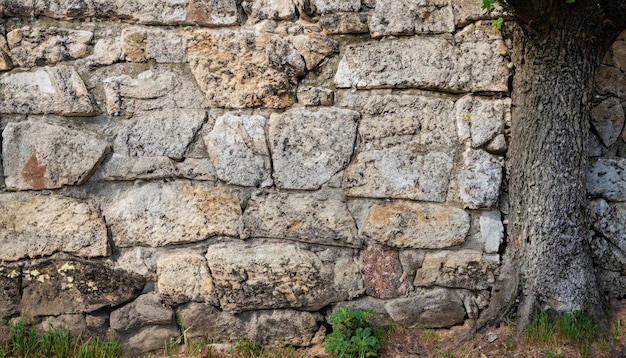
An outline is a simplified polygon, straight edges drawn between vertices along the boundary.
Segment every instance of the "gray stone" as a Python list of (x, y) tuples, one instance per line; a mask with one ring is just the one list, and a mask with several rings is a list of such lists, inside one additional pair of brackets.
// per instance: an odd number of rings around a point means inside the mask
[(508, 147), (507, 145), (506, 138), (503, 134), (499, 134), (490, 142), (489, 142), (485, 148), (486, 151), (493, 154), (505, 155)]
[[(603, 155), (606, 148), (605, 148), (596, 134), (592, 132), (589, 133), (588, 148), (588, 153), (587, 153), (589, 157), (599, 157)], [(624, 131), (621, 136), (624, 137)]]
[(102, 316), (83, 314), (63, 314), (58, 316), (48, 316), (39, 326), (42, 332), (48, 331), (52, 329), (68, 331), (71, 336), (87, 339), (91, 338), (96, 339), (108, 339), (108, 319)]
[(201, 255), (183, 254), (176, 254), (161, 259), (157, 261), (157, 289), (160, 295), (165, 297), (168, 302), (179, 303), (184, 303), (189, 301), (200, 302), (206, 302), (217, 305), (218, 303), (209, 269), (205, 258)]
[(590, 113), (591, 117), (591, 123), (602, 142), (607, 147), (611, 146), (620, 136), (624, 127), (625, 117), (624, 110), (620, 100), (614, 97), (610, 97), (593, 108)]
[(185, 23), (195, 24), (203, 26), (229, 26), (239, 24), (239, 19), (236, 0), (189, 0), (185, 9), (186, 10)]
[(183, 63), (184, 57), (183, 36), (175, 32), (166, 30), (140, 27), (132, 27), (123, 30), (121, 36), (123, 55), (127, 61), (134, 62), (145, 62), (149, 60), (153, 60), (158, 63)]
[(197, 180), (210, 181), (216, 181), (216, 173), (214, 168), (211, 162), (208, 158), (187, 158), (182, 162), (175, 162), (178, 177)]
[(493, 5), (493, 10), (489, 12), (481, 8), (482, 3), (471, 0), (455, 0), (451, 2), (454, 11), (455, 25), (458, 27), (464, 27), (478, 20), (493, 19), (506, 16), (506, 13), (503, 9), (501, 4), (496, 1)]
[(220, 310), (214, 306), (204, 303), (190, 302), (179, 307), (176, 311), (176, 316), (187, 330), (187, 336), (190, 341), (200, 341), (210, 336), (216, 343), (229, 342), (235, 342), (246, 334), (246, 324), (234, 314)]
[[(0, 299), (3, 303), (0, 307), (0, 319), (4, 320), (18, 313), (19, 313), (19, 306), (21, 298), (21, 285), (20, 281), (21, 271), (21, 267), (0, 266)], [(0, 341), (3, 341), (1, 335), (0, 333)]]
[(206, 112), (202, 110), (193, 110), (170, 109), (137, 116), (130, 120), (115, 122), (109, 130), (116, 135), (113, 147), (114, 153), (127, 157), (167, 157), (177, 160), (182, 159), (187, 148), (203, 124), (206, 118)]
[(486, 211), (481, 213), (480, 220), (480, 230), (482, 239), (484, 243), (484, 252), (490, 254), (498, 253), (501, 242), (502, 243), (504, 236), (504, 227), (501, 220), (501, 215), (500, 211)]
[(0, 100), (0, 113), (37, 114), (51, 113), (68, 116), (87, 116), (95, 114), (95, 110), (93, 106), (88, 92), (83, 81), (74, 68), (69, 66), (44, 67), (31, 72), (8, 73), (0, 77)]
[(399, 259), (401, 263), (403, 269), (407, 276), (409, 280), (413, 280), (416, 274), (417, 269), (421, 267), (424, 257), (425, 253), (423, 251), (413, 250), (399, 250)]
[(242, 6), (244, 10), (249, 17), (249, 19), (253, 24), (263, 20), (290, 20), (295, 18), (296, 14), (296, 7), (293, 0), (242, 0)]
[(623, 296), (623, 292), (626, 292), (626, 277), (618, 272), (600, 270), (597, 274), (599, 285), (599, 289), (603, 292), (610, 298), (614, 298), (621, 299)]
[(361, 6), (361, 0), (310, 0), (315, 6), (317, 13), (322, 14), (342, 12), (358, 12)]
[(609, 64), (617, 68), (626, 73), (626, 41), (623, 31), (620, 36), (621, 40), (614, 42), (609, 51), (611, 59)]
[(187, 58), (192, 72), (199, 86), (206, 96), (211, 106), (230, 108), (265, 107), (270, 108), (287, 108), (295, 102), (295, 93), (298, 81), (296, 76), (303, 75), (306, 70), (306, 65), (303, 58), (290, 43), (281, 36), (263, 33), (259, 34), (246, 31), (213, 32), (209, 31), (195, 31), (187, 33)]
[(503, 131), (505, 123), (510, 122), (510, 115), (511, 99), (492, 99), (480, 97), (472, 95), (467, 95), (458, 100), (455, 105), (456, 118), (459, 140), (462, 142), (471, 139), (471, 146), (475, 148), (480, 147), (492, 140)]
[(413, 328), (446, 328), (463, 323), (466, 314), (462, 300), (456, 292), (449, 290), (437, 288), (437, 289), (420, 291), (417, 295), (411, 297), (392, 300), (385, 304), (385, 307), (393, 321), (401, 326)]
[(302, 248), (298, 244), (265, 242), (231, 240), (210, 246), (206, 256), (222, 309), (229, 312), (251, 310), (285, 308), (300, 308), (305, 310), (316, 311), (330, 303), (349, 299), (361, 293), (352, 291), (354, 282), (361, 280), (358, 269), (349, 281), (344, 276), (338, 283), (350, 283), (348, 287), (338, 285), (335, 281), (335, 269), (330, 262), (325, 262), (313, 252)]
[(352, 163), (348, 165), (344, 175), (343, 187), (347, 196), (383, 198), (396, 198), (440, 202), (444, 201), (448, 190), (449, 178), (452, 168), (452, 158), (447, 154), (440, 152), (421, 153), (414, 145), (404, 144), (388, 148), (361, 152)]
[(122, 58), (122, 46), (121, 42), (119, 38), (115, 37), (116, 38), (102, 38), (96, 41), (95, 46), (94, 44), (93, 52), (89, 59), (93, 64), (102, 65), (110, 65), (120, 61)]
[(265, 195), (254, 196), (248, 201), (248, 205), (241, 219), (242, 224), (240, 234), (244, 239), (249, 237), (287, 239), (326, 245), (359, 247), (362, 241), (357, 237), (355, 224), (346, 206), (345, 199), (327, 192), (318, 192), (313, 194), (299, 193), (273, 193)]
[(424, 204), (405, 201), (397, 201), (374, 206), (370, 210), (362, 230), (363, 234), (385, 245), (400, 248), (429, 249), (445, 248), (460, 245), (464, 242), (470, 228), (470, 220), (469, 215), (460, 209), (431, 204)]
[(316, 87), (308, 87), (300, 85), (297, 91), (297, 99), (300, 104), (306, 106), (332, 106), (334, 102), (334, 91), (326, 88)]
[(481, 252), (470, 250), (461, 250), (457, 251), (445, 251), (430, 253), (426, 254), (421, 267), (418, 271), (414, 283), (415, 286), (425, 287), (440, 286), (454, 288), (463, 288), (471, 290), (480, 290), (487, 289), (494, 281), (493, 273), (490, 271), (488, 262), (483, 257)]
[(587, 176), (587, 181), (586, 186), (589, 194), (595, 196), (599, 196), (612, 201), (626, 201), (626, 159), (615, 159), (601, 158), (591, 164)]
[(166, 326), (162, 325), (151, 326), (145, 327), (137, 331), (130, 332), (129, 336), (122, 340), (122, 345), (133, 352), (133, 356), (141, 356), (137, 353), (145, 353), (153, 351), (162, 350), (165, 344), (171, 343), (176, 341), (180, 334), (178, 327), (174, 324)]
[(295, 108), (280, 114), (271, 114), (269, 122), (269, 138), (274, 170), (274, 179), (277, 187), (287, 189), (317, 189), (348, 163), (352, 154), (356, 132), (356, 122), (360, 114), (354, 111), (334, 108), (320, 108), (315, 112), (300, 108)]
[(322, 35), (317, 33), (310, 33), (290, 37), (289, 41), (293, 46), (302, 56), (305, 61), (307, 70), (311, 70), (318, 66), (323, 59), (332, 54), (338, 52), (338, 46), (337, 42)]
[(319, 24), (326, 34), (336, 35), (337, 34), (351, 34), (366, 33), (370, 31), (368, 25), (369, 21), (367, 13), (355, 13), (349, 12), (347, 13), (338, 13), (322, 15), (319, 20)]
[(390, 35), (409, 35), (425, 33), (437, 33), (454, 32), (454, 16), (450, 0), (410, 0), (406, 1), (384, 0), (377, 0), (375, 9), (369, 25), (372, 37), (377, 38)]
[(101, 166), (101, 170), (94, 176), (100, 180), (107, 181), (146, 179), (160, 179), (173, 177), (177, 176), (176, 166), (174, 161), (167, 157), (129, 157), (118, 154), (114, 154), (111, 158)]
[(267, 147), (264, 127), (266, 121), (264, 117), (257, 115), (248, 116), (231, 113), (227, 113), (217, 119), (213, 129), (203, 139), (219, 179), (227, 183), (242, 186), (255, 186), (268, 187), (272, 185), (271, 172), (271, 163), (269, 151)]
[(340, 88), (412, 88), (435, 89), (456, 92), (472, 92), (485, 91), (504, 92), (508, 91), (508, 78), (510, 73), (504, 56), (508, 52), (499, 33), (494, 33), (490, 26), (469, 25), (453, 37), (447, 35), (418, 37), (386, 41), (380, 41), (348, 46), (340, 63), (335, 78), (336, 85)]
[[(618, 247), (610, 240), (596, 234), (591, 241), (591, 248), (592, 254), (596, 267), (606, 270), (617, 272), (619, 272), (623, 275), (626, 275), (626, 253)], [(621, 225), (621, 223), (617, 225)]]
[(0, 228), (0, 246), (4, 248), (0, 252), (0, 261), (14, 261), (25, 258), (32, 258), (50, 255), (57, 252), (64, 252), (83, 257), (92, 257), (107, 256), (110, 252), (107, 237), (107, 232), (105, 224), (98, 209), (87, 202), (71, 198), (52, 195), (48, 196), (11, 194), (1, 194), (0, 199)]
[(463, 165), (462, 170), (458, 176), (458, 184), (460, 196), (465, 207), (474, 209), (477, 208), (487, 208), (494, 207), (497, 202), (499, 195), (503, 172), (503, 165), (498, 158), (486, 152), (479, 149), (467, 149), (463, 154)]
[(384, 324), (386, 322), (392, 322), (391, 318), (385, 307), (386, 304), (391, 301), (373, 298), (369, 296), (363, 296), (350, 301), (338, 302), (333, 306), (333, 310), (328, 312), (326, 318), (328, 321), (328, 315), (334, 314), (338, 309), (346, 307), (355, 310), (365, 310), (370, 311), (374, 313), (376, 318), (380, 322)]
[(624, 73), (617, 68), (611, 66), (601, 65), (596, 69), (595, 84), (595, 90), (599, 93), (605, 95), (611, 95), (622, 99), (626, 99), (626, 77)]
[(3, 164), (6, 186), (11, 189), (23, 190), (32, 189), (36, 190), (45, 189), (59, 188), (65, 185), (79, 185), (85, 183), (101, 162), (109, 151), (109, 146), (107, 142), (95, 134), (82, 130), (75, 129), (65, 125), (31, 121), (9, 123), (3, 132), (2, 150), (3, 154)]
[(91, 41), (93, 37), (93, 33), (89, 31), (67, 29), (51, 27), (45, 28), (33, 27), (23, 27), (13, 30), (7, 34), (7, 41), (11, 51), (11, 60), (15, 66), (24, 67), (29, 67), (40, 66), (57, 63), (62, 61), (73, 60), (85, 57), (89, 55), (91, 51)]
[[(600, 233), (621, 251), (626, 253), (626, 203), (613, 203), (609, 204), (604, 201), (601, 206), (604, 209), (600, 211), (596, 208), (596, 212), (593, 224), (593, 229)], [(597, 205), (597, 201), (595, 205), (591, 205), (592, 207)]]
[(132, 300), (140, 294), (145, 282), (140, 276), (118, 269), (113, 269), (105, 264), (96, 262), (73, 260), (56, 260), (27, 265), (23, 268), (22, 277), (23, 291), (21, 305), (21, 314), (26, 317), (47, 316), (74, 313), (82, 313), (91, 312), (106, 307), (113, 307)]
[(125, 332), (152, 325), (167, 325), (174, 322), (174, 313), (172, 309), (163, 305), (158, 294), (153, 292), (140, 296), (130, 303), (110, 313), (110, 327), (117, 332)]
[(154, 182), (132, 188), (103, 209), (107, 222), (111, 227), (114, 241), (118, 247), (127, 247), (137, 245), (147, 245), (152, 247), (201, 241), (213, 236), (237, 236), (237, 224), (241, 211), (238, 197), (225, 188), (217, 187), (210, 188), (202, 185), (176, 181), (171, 183), (164, 183)]
[(398, 251), (385, 250), (369, 247), (361, 253), (361, 270), (363, 273), (366, 290), (366, 294), (373, 297), (381, 299), (387, 299), (405, 296), (413, 288), (411, 282), (407, 279), (407, 275), (403, 271), (398, 255)]

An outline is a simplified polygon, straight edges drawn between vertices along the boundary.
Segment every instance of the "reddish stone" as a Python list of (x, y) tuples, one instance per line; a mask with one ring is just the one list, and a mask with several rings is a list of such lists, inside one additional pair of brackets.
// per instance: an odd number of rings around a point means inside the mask
[(361, 256), (362, 270), (364, 277), (366, 289), (366, 293), (370, 296), (382, 299), (387, 299), (405, 296), (413, 288), (411, 284), (404, 273), (399, 259), (399, 255), (397, 251), (385, 251), (378, 248), (374, 248), (370, 247), (363, 252)]

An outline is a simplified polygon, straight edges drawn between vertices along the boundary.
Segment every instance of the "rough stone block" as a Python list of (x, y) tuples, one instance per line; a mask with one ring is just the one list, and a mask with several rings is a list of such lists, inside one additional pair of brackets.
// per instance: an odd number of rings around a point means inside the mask
[(491, 27), (470, 25), (452, 37), (448, 35), (416, 37), (386, 41), (380, 41), (348, 46), (340, 63), (335, 78), (336, 85), (340, 88), (412, 88), (435, 89), (452, 92), (470, 92), (485, 91), (504, 92), (508, 91), (508, 78), (510, 73), (504, 56), (507, 50), (499, 34), (495, 34)]
[(501, 242), (502, 243), (504, 236), (504, 227), (501, 220), (501, 215), (500, 211), (487, 211), (481, 213), (479, 221), (481, 236), (484, 243), (484, 252), (490, 254), (494, 254), (498, 253)]
[(4, 321), (15, 314), (19, 313), (19, 307), (21, 296), (21, 285), (20, 281), (21, 271), (21, 267), (0, 266), (0, 301), (4, 303), (0, 307), (0, 319)]
[(605, 95), (611, 95), (622, 99), (626, 99), (626, 77), (620, 69), (610, 66), (601, 65), (596, 69), (595, 86), (595, 90), (599, 93)]
[(140, 294), (144, 286), (144, 280), (138, 275), (121, 270), (112, 269), (105, 264), (96, 262), (73, 260), (59, 260), (57, 261), (48, 261), (24, 266), (22, 274), (23, 293), (21, 304), (21, 314), (26, 317), (47, 316), (74, 313), (88, 313), (106, 307), (113, 307), (132, 300)]
[(206, 260), (203, 256), (190, 254), (177, 254), (160, 259), (157, 263), (157, 289), (160, 295), (165, 298), (167, 302), (178, 303), (184, 303), (189, 301), (200, 302), (206, 302), (217, 306), (218, 302), (212, 280)]
[(387, 299), (405, 296), (413, 287), (403, 272), (402, 266), (399, 259), (397, 251), (383, 250), (371, 247), (362, 252), (361, 257), (361, 265), (366, 289), (366, 293), (370, 296), (381, 299)]
[(87, 202), (71, 198), (52, 195), (48, 196), (11, 194), (1, 194), (0, 199), (0, 231), (0, 261), (14, 261), (25, 258), (32, 258), (50, 255), (57, 252), (64, 252), (83, 257), (92, 257), (107, 256), (109, 252), (106, 226), (99, 210)]
[(502, 133), (505, 123), (510, 123), (510, 115), (511, 99), (492, 99), (471, 95), (467, 95), (458, 100), (455, 105), (457, 127), (459, 140), (462, 142), (471, 138), (471, 146), (475, 148), (483, 146)]
[(138, 297), (133, 301), (120, 308), (110, 313), (110, 327), (117, 332), (125, 332), (152, 325), (167, 325), (174, 322), (174, 313), (172, 309), (163, 305), (158, 294), (151, 292)]
[(315, 6), (316, 12), (320, 14), (324, 14), (342, 12), (358, 12), (361, 6), (361, 0), (310, 0)]
[(104, 208), (104, 214), (113, 234), (113, 239), (118, 247), (127, 247), (137, 245), (145, 245), (153, 247), (202, 241), (212, 236), (237, 236), (237, 223), (241, 214), (241, 209), (237, 195), (224, 188), (218, 187), (209, 188), (202, 185), (176, 181), (169, 183), (152, 182), (132, 189), (124, 193)]
[(502, 6), (497, 2), (493, 3), (494, 9), (490, 12), (487, 11), (481, 8), (482, 3), (471, 0), (453, 0), (452, 3), (456, 27), (461, 27), (466, 26), (478, 20), (493, 19), (504, 16), (506, 14), (503, 10)]
[(184, 52), (183, 39), (182, 35), (170, 30), (145, 28), (141, 27), (133, 27), (122, 30), (121, 38), (123, 54), (128, 62), (145, 62), (149, 60), (153, 60), (158, 63), (182, 63), (184, 59)]
[[(341, 287), (335, 283), (333, 264), (323, 261), (318, 255), (295, 244), (287, 243), (227, 241), (215, 244), (209, 247), (206, 257), (211, 271), (222, 309), (229, 312), (236, 312), (250, 310), (285, 308), (301, 308), (305, 310), (316, 311), (330, 303), (352, 298), (361, 292), (350, 292), (354, 282), (361, 280), (357, 269), (350, 281), (350, 287)], [(344, 277), (340, 282), (348, 282)]]
[(100, 315), (78, 314), (63, 314), (58, 316), (48, 316), (39, 326), (42, 332), (48, 331), (52, 329), (69, 331), (70, 336), (77, 337), (79, 336), (84, 339), (89, 339), (89, 338), (105, 340), (109, 338), (109, 328), (108, 319)]
[(625, 117), (624, 110), (620, 100), (614, 97), (610, 97), (593, 108), (590, 113), (591, 117), (591, 123), (602, 142), (606, 147), (610, 147), (620, 136), (624, 127)]
[(145, 327), (137, 331), (132, 331), (120, 341), (123, 346), (131, 351), (133, 356), (145, 356), (146, 353), (163, 349), (164, 342), (175, 342), (181, 334), (177, 325), (172, 324), (170, 325), (157, 325)]
[(230, 108), (264, 107), (271, 108), (287, 108), (295, 102), (295, 93), (298, 81), (296, 77), (305, 73), (306, 65), (303, 58), (290, 43), (281, 36), (263, 33), (259, 34), (245, 31), (214, 32), (204, 31), (187, 32), (187, 58), (196, 81), (212, 106)]
[(610, 203), (602, 202), (603, 210), (599, 211), (597, 210), (597, 201), (595, 206), (593, 202), (591, 206), (594, 213), (593, 229), (600, 233), (619, 249), (623, 252), (626, 252), (626, 203)]
[(295, 18), (296, 14), (296, 7), (293, 0), (242, 0), (242, 6), (244, 10), (249, 17), (249, 19), (253, 24), (265, 20), (291, 20)]
[(346, 195), (357, 197), (394, 198), (441, 202), (445, 201), (452, 168), (452, 158), (447, 154), (440, 152), (421, 153), (414, 145), (404, 144), (378, 150), (366, 151), (359, 153), (354, 161), (345, 170), (343, 185)]
[(323, 59), (332, 54), (338, 52), (338, 46), (337, 42), (322, 35), (317, 33), (310, 33), (308, 34), (296, 35), (289, 38), (289, 41), (293, 46), (302, 56), (305, 61), (307, 70), (313, 70)]
[(366, 33), (370, 31), (368, 25), (369, 21), (367, 13), (357, 13), (349, 12), (347, 13), (338, 13), (322, 15), (319, 20), (319, 24), (325, 33), (333, 35), (340, 34), (351, 34)]
[(369, 25), (372, 37), (375, 38), (392, 35), (409, 35), (425, 33), (451, 33), (455, 30), (453, 10), (450, 0), (410, 0), (406, 1), (386, 0), (377, 0), (375, 9)]
[(7, 33), (7, 38), (8, 44), (11, 50), (11, 60), (15, 66), (26, 67), (42, 66), (57, 63), (63, 61), (79, 59), (88, 56), (91, 52), (91, 41), (93, 37), (93, 33), (89, 31), (55, 28), (23, 27)]
[(615, 201), (626, 201), (626, 159), (615, 159), (601, 158), (591, 164), (587, 176), (587, 181), (586, 186), (589, 194), (595, 196), (600, 196), (608, 200)]
[(470, 219), (468, 214), (462, 210), (456, 208), (430, 204), (425, 204), (403, 201), (374, 205), (370, 210), (362, 230), (363, 234), (385, 245), (400, 248), (429, 249), (445, 248), (460, 245), (464, 242), (470, 228)]
[(359, 113), (354, 111), (334, 108), (321, 108), (314, 112), (303, 108), (295, 108), (280, 114), (271, 114), (269, 121), (269, 138), (274, 170), (273, 176), (277, 187), (287, 189), (317, 189), (345, 166), (349, 161), (353, 151), (356, 129)]
[(236, 115), (232, 113), (227, 113), (217, 119), (213, 128), (204, 138), (205, 145), (216, 171), (217, 177), (224, 182), (235, 185), (268, 187), (272, 185), (271, 172), (271, 162), (265, 134), (265, 118), (258, 115)]
[(187, 335), (188, 339), (192, 342), (210, 337), (217, 342), (234, 342), (244, 336), (246, 331), (246, 327), (245, 323), (233, 314), (219, 309), (211, 305), (204, 303), (189, 302), (177, 308), (176, 312), (176, 316), (180, 321), (181, 324), (188, 328)]
[(414, 286), (425, 287), (440, 286), (454, 288), (463, 288), (471, 290), (480, 290), (487, 289), (494, 281), (493, 273), (489, 269), (489, 264), (483, 257), (481, 252), (470, 250), (460, 250), (458, 251), (445, 251), (426, 254), (422, 266), (418, 271), (414, 282)]
[(116, 38), (102, 38), (96, 41), (93, 50), (93, 52), (89, 59), (93, 65), (110, 65), (119, 62), (122, 58), (122, 46), (121, 42), (119, 38), (115, 37)]
[(2, 150), (3, 154), (3, 164), (6, 186), (11, 189), (24, 190), (32, 189), (36, 190), (58, 188), (67, 185), (79, 185), (85, 183), (96, 169), (109, 151), (108, 142), (97, 135), (87, 131), (75, 129), (65, 125), (31, 121), (9, 123), (3, 132)]
[(325, 192), (319, 192), (314, 194), (296, 193), (274, 193), (263, 196), (254, 196), (248, 201), (248, 205), (241, 219), (242, 224), (240, 234), (243, 239), (248, 237), (287, 239), (325, 245), (359, 247), (362, 241), (357, 237), (355, 223), (347, 208), (344, 198)]
[(456, 292), (445, 289), (422, 290), (416, 295), (411, 297), (392, 300), (385, 304), (385, 308), (394, 322), (401, 326), (413, 328), (446, 328), (463, 323), (466, 314), (463, 303), (460, 297)]
[(175, 161), (167, 157), (127, 157), (114, 154), (110, 159), (101, 166), (101, 170), (95, 174), (98, 180), (105, 181), (129, 181), (139, 179), (147, 179), (183, 178), (206, 181), (215, 181), (216, 177), (215, 170), (211, 162), (208, 158), (188, 158), (181, 162)]
[(297, 91), (297, 97), (298, 101), (301, 105), (308, 106), (332, 106), (334, 102), (334, 91), (326, 88), (316, 87), (308, 87), (300, 85)]
[(95, 110), (92, 104), (91, 99), (83, 81), (74, 68), (69, 66), (58, 66), (54, 67), (47, 67), (31, 72), (8, 73), (0, 77), (0, 113), (35, 114), (44, 114), (51, 113), (68, 116), (87, 116), (95, 114)]
[(235, 25), (239, 22), (239, 18), (237, 10), (237, 5), (236, 0), (189, 0), (185, 9), (186, 11), (185, 23), (201, 25), (202, 26), (228, 26)]
[(503, 173), (503, 165), (498, 158), (486, 152), (479, 149), (467, 149), (463, 154), (463, 165), (462, 170), (458, 176), (459, 193), (465, 207), (470, 208), (487, 208), (494, 207), (498, 200)]

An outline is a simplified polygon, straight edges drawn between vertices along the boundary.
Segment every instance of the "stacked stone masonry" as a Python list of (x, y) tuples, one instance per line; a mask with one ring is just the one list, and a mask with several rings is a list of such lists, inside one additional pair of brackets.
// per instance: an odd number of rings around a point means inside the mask
[[(510, 124), (510, 39), (492, 27), (489, 15), (474, 0), (243, 0), (168, 0), (146, 1), (100, 0), (0, 0), (0, 120), (2, 155), (0, 184), (0, 319), (22, 316), (30, 321), (97, 335), (113, 334), (138, 353), (159, 349), (185, 325), (189, 338), (229, 342), (245, 336), (264, 344), (307, 346), (324, 326), (325, 316), (340, 306), (372, 309), (384, 319), (409, 327), (447, 327), (477, 318), (488, 303), (500, 266), (506, 208), (504, 165)], [(597, 253), (605, 264), (607, 280), (620, 282), (619, 295), (626, 284), (626, 238), (622, 226), (626, 211), (626, 147), (623, 129), (626, 97), (626, 36), (615, 44), (599, 72), (597, 103), (592, 119), (597, 159), (590, 170), (589, 191), (593, 197)]]

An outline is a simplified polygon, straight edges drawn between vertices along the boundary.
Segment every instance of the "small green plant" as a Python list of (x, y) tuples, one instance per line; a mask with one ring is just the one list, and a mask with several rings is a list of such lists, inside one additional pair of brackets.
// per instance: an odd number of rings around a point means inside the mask
[(545, 350), (544, 353), (546, 356), (546, 358), (564, 358), (564, 356), (555, 353), (550, 350)]
[(436, 340), (436, 334), (433, 328), (426, 328), (421, 331), (421, 337), (424, 343), (428, 344)]
[(340, 308), (328, 318), (328, 322), (332, 325), (332, 332), (326, 336), (324, 344), (327, 353), (333, 354), (338, 358), (348, 357), (355, 358), (377, 357), (380, 349), (380, 342), (382, 334), (382, 329), (380, 325), (374, 318), (374, 313), (366, 310), (353, 310), (349, 308)]
[(454, 358), (454, 355), (451, 353), (447, 353), (440, 350), (438, 350), (438, 352), (441, 358)]

